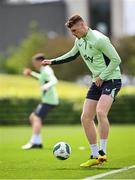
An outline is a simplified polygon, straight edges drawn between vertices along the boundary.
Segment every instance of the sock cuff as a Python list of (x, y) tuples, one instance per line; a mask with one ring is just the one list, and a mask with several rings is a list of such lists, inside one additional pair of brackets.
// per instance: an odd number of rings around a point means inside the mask
[(100, 139), (100, 141), (107, 142), (109, 140), (107, 139)]
[(98, 143), (94, 144), (90, 144), (91, 148), (92, 147), (98, 146)]

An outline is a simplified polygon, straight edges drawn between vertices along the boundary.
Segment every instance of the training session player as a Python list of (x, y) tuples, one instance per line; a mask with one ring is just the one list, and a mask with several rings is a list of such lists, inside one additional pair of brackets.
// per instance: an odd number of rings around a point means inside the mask
[[(109, 129), (108, 113), (111, 107), (115, 97), (119, 91), (121, 87), (121, 74), (119, 66), (121, 62), (121, 60), (116, 50), (112, 44), (107, 36), (96, 30), (89, 28), (83, 19), (80, 15), (74, 15), (67, 21), (66, 25), (74, 36), (76, 37), (73, 48), (69, 52), (59, 57), (50, 60), (46, 59), (41, 63), (44, 65), (50, 65), (66, 63), (75, 60), (80, 54), (92, 74), (92, 79), (93, 83), (88, 91), (86, 98), (84, 102), (83, 109), (81, 117), (81, 121), (85, 131), (86, 136), (90, 145), (91, 151), (91, 155), (89, 160), (85, 162), (80, 165), (82, 167), (89, 167), (94, 165), (98, 165), (107, 160), (106, 146), (107, 144)], [(100, 138), (100, 147), (98, 147), (97, 136), (96, 129), (94, 121), (95, 113), (98, 121), (98, 131)]]
[(41, 131), (42, 127), (43, 119), (45, 119), (48, 114), (54, 108), (59, 104), (59, 101), (56, 89), (56, 87), (55, 87), (58, 81), (51, 67), (49, 66), (42, 66), (41, 63), (44, 58), (45, 60), (44, 54), (40, 53), (41, 54), (36, 54), (32, 59), (32, 63), (33, 65), (40, 73), (35, 72), (28, 68), (25, 68), (23, 74), (27, 76), (32, 76), (38, 79), (40, 83), (41, 97), (41, 102), (37, 107), (31, 114), (29, 118), (32, 126), (32, 129), (33, 133), (31, 138), (29, 142), (21, 147), (23, 148), (21, 149), (29, 150), (27, 149), (38, 148), (42, 148), (43, 146), (42, 140), (41, 137)]

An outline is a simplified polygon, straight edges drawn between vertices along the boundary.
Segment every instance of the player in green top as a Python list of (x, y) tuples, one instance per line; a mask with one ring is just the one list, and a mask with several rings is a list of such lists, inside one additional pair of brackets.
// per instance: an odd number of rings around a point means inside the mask
[(59, 103), (58, 97), (55, 86), (57, 84), (57, 80), (51, 67), (47, 66), (43, 67), (41, 64), (42, 60), (45, 59), (44, 54), (37, 54), (33, 57), (32, 61), (33, 65), (36, 69), (40, 71), (40, 73), (35, 72), (28, 68), (25, 68), (23, 73), (25, 74), (23, 75), (29, 76), (29, 75), (34, 77), (38, 79), (40, 83), (41, 95), (41, 102), (37, 107), (34, 112), (30, 115), (30, 121), (32, 125), (32, 127), (33, 133), (29, 143), (26, 143), (28, 144), (22, 146), (22, 149), (26, 149), (24, 150), (35, 148), (41, 148), (43, 147), (40, 133), (41, 132), (42, 124), (42, 120), (47, 116), (48, 112), (58, 105)]
[[(73, 48), (67, 53), (55, 59), (41, 61), (43, 65), (58, 64), (65, 63), (73, 60), (80, 55), (81, 55), (84, 61), (92, 73), (93, 82), (87, 94), (83, 107), (83, 111), (81, 117), (81, 121), (91, 148), (91, 155), (89, 160), (79, 166), (84, 167), (88, 167), (99, 164), (107, 160), (106, 151), (106, 147), (109, 131), (109, 122), (107, 116), (116, 95), (121, 87), (121, 74), (119, 66), (121, 60), (119, 56), (114, 47), (110, 41), (108, 37), (99, 32), (95, 30), (90, 29), (84, 21), (79, 15), (74, 15), (67, 21), (66, 25), (70, 30), (71, 32), (76, 38)], [(96, 130), (94, 121), (95, 113), (97, 117), (99, 129), (98, 130), (100, 138), (100, 147), (98, 147)]]

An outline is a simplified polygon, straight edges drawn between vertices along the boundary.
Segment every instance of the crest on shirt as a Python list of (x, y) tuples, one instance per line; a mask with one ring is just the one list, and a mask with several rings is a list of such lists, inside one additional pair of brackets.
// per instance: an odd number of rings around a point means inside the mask
[(78, 44), (80, 48), (83, 44), (84, 42), (84, 41), (83, 42), (79, 42)]
[(90, 57), (85, 54), (84, 56), (85, 60), (90, 62), (93, 63), (94, 58), (92, 57), (94, 56)]
[(92, 48), (92, 46), (93, 45), (89, 44), (89, 48)]

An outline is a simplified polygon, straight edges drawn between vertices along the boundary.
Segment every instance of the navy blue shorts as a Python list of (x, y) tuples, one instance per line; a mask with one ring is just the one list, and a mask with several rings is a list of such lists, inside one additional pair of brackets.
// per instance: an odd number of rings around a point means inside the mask
[(113, 79), (115, 80), (110, 80), (104, 81), (101, 87), (97, 87), (95, 83), (93, 82), (87, 94), (86, 98), (96, 100), (98, 101), (100, 99), (101, 95), (105, 94), (106, 95), (111, 95), (115, 100), (115, 97), (120, 90), (122, 85), (121, 79)]
[(52, 105), (44, 103), (40, 103), (35, 110), (34, 113), (36, 115), (42, 119), (44, 119), (52, 109), (56, 107), (56, 105)]

